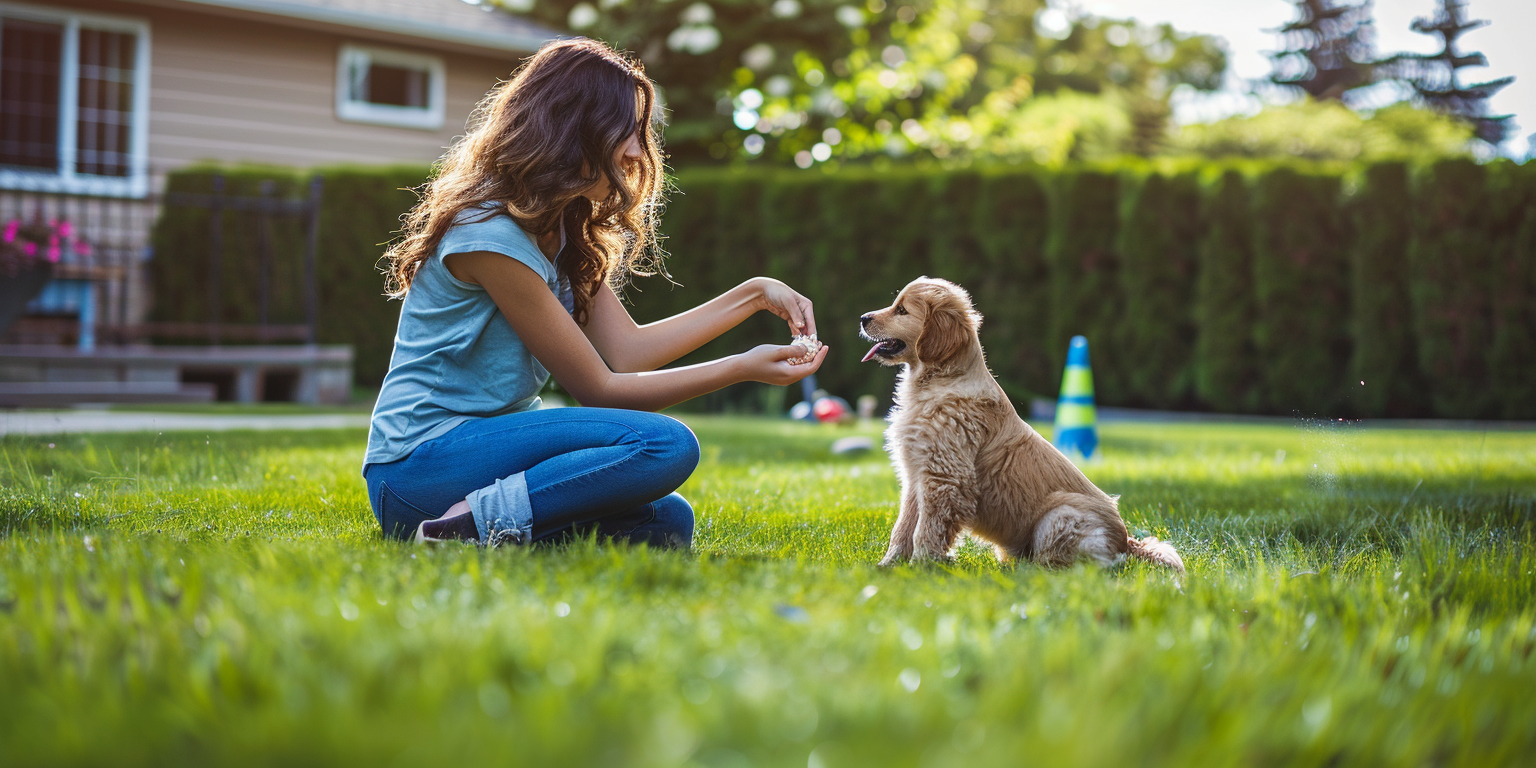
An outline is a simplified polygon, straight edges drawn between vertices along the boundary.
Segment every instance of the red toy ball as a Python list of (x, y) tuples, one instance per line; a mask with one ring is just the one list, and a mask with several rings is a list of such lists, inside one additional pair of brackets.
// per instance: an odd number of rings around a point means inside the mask
[(825, 423), (836, 422), (846, 417), (848, 413), (847, 406), (836, 398), (826, 397), (818, 400), (813, 404), (812, 411), (815, 417), (820, 421)]

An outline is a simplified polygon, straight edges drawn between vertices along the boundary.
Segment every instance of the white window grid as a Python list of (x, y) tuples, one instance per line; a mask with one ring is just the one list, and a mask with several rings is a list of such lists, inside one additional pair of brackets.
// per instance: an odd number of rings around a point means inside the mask
[[(71, 11), (0, 1), (0, 26), (9, 18), (63, 25), (64, 29), (60, 74), (60, 115), (58, 135), (58, 169), (53, 172), (38, 169), (0, 168), (0, 189), (118, 197), (146, 197), (150, 190), (147, 164), (149, 103), (150, 29), (148, 22), (124, 17)], [(80, 35), (81, 28), (132, 34), (136, 37), (134, 68), (131, 79), (132, 105), (128, 144), (128, 174), (124, 176), (101, 176), (77, 172)]]
[[(442, 58), (424, 54), (344, 43), (339, 49), (336, 84), (336, 111), (338, 119), (357, 123), (438, 131), (444, 125), (446, 93), (446, 69)], [(427, 72), (428, 93), (426, 107), (414, 107), (378, 104), (352, 98), (369, 67), (375, 63)]]

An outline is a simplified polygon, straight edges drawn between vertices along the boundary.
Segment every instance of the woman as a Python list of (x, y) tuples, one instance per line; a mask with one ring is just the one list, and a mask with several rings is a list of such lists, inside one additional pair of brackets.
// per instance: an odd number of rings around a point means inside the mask
[[(662, 167), (652, 120), (655, 90), (639, 66), (593, 40), (565, 40), (547, 45), (478, 105), (469, 133), (449, 150), (419, 203), (405, 219), (402, 238), (388, 253), (392, 296), (404, 299), (391, 364), (374, 411), (364, 469), (372, 506), (386, 535), (402, 538), (528, 543), (595, 529), (602, 536), (674, 546), (691, 544), (694, 512), (676, 490), (698, 464), (698, 443), (685, 425), (652, 412), (737, 382), (790, 384), (815, 371), (826, 357), (825, 347), (809, 362), (795, 363), (800, 347), (763, 345), (742, 354), (684, 368), (657, 370), (738, 324), (759, 309), (775, 313), (797, 333), (816, 332), (811, 302), (775, 279), (755, 278), (688, 312), (645, 326), (635, 325), (614, 292), (627, 276), (658, 268), (654, 228), (661, 203)], [(551, 374), (584, 407), (539, 411), (537, 394)]]

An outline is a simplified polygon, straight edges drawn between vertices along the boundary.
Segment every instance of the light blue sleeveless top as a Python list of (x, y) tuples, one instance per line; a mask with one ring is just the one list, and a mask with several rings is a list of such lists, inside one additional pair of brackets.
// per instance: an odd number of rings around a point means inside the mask
[(471, 419), (491, 417), (538, 407), (538, 393), (549, 378), (548, 372), (532, 355), (483, 288), (454, 278), (443, 261), (448, 254), (486, 251), (501, 254), (525, 264), (541, 277), (569, 312), (575, 307), (570, 286), (540, 250), (534, 236), (524, 230), (501, 208), (490, 204), (461, 213), (440, 243), (433, 257), (422, 263), (403, 302), (391, 361), (373, 412), (364, 464), (392, 462), (406, 457), (419, 445)]

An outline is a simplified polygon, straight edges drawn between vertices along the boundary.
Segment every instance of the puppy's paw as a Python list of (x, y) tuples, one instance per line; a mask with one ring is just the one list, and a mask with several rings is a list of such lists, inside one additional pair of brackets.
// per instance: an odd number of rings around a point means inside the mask
[(919, 550), (912, 555), (911, 559), (914, 564), (947, 565), (951, 565), (956, 562), (954, 556), (947, 552), (941, 553), (936, 553), (926, 552)]
[(889, 568), (900, 564), (908, 558), (907, 554), (895, 550), (891, 550), (879, 561), (878, 566), (882, 568)]

